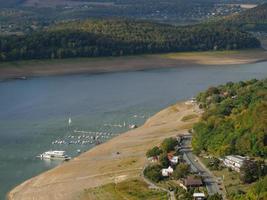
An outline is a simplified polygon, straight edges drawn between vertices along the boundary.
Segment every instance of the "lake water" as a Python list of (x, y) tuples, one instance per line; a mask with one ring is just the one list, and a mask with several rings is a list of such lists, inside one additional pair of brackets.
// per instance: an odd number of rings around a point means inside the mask
[[(69, 155), (77, 156), (77, 149), (84, 151), (90, 148), (95, 144), (80, 144), (84, 139), (101, 132), (107, 134), (99, 141), (104, 141), (128, 129), (128, 125), (133, 124), (141, 125), (147, 118), (165, 107), (178, 101), (189, 98), (210, 86), (233, 81), (245, 80), (255, 78), (267, 78), (267, 62), (254, 64), (230, 66), (181, 67), (174, 69), (154, 70), (93, 75), (75, 75), (32, 78), (26, 81), (18, 80), (0, 82), (0, 199), (4, 199), (7, 192), (16, 185), (27, 179), (59, 164), (55, 161), (48, 162), (35, 158), (39, 154), (50, 149), (61, 150), (66, 150)], [(81, 140), (79, 144), (52, 144), (56, 140), (68, 142)], [(68, 127), (68, 117), (72, 119), (71, 127)], [(78, 132), (74, 133), (74, 129), (85, 133)]]

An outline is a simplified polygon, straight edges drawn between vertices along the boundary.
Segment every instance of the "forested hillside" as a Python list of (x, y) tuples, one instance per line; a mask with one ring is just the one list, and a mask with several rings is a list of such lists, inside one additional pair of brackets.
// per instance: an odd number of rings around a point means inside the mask
[(267, 155), (267, 79), (263, 80), (253, 80), (245, 82), (232, 83), (232, 82), (216, 87), (211, 87), (206, 91), (201, 93), (197, 96), (197, 100), (204, 109), (204, 113), (201, 121), (195, 125), (193, 137), (193, 147), (196, 152), (205, 151), (215, 155), (221, 155), (236, 154), (257, 156), (266, 157)]
[(220, 22), (224, 24), (233, 27), (238, 27), (247, 30), (267, 31), (267, 3), (264, 4), (259, 6), (248, 10), (241, 13), (226, 17)]
[(0, 36), (0, 61), (6, 61), (28, 59), (48, 59), (59, 58), (82, 57), (113, 56), (117, 56), (137, 54), (188, 51), (197, 51), (235, 49), (254, 48), (260, 46), (260, 42), (248, 33), (234, 29), (224, 28), (223, 26), (209, 25), (200, 25), (184, 27), (177, 27), (149, 22), (122, 20), (88, 20), (90, 21), (60, 24), (42, 32), (34, 32), (29, 34), (18, 36)]

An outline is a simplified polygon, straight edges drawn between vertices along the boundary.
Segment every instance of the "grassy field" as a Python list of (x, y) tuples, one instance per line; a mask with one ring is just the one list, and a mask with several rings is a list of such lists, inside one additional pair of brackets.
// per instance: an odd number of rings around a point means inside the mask
[(154, 190), (149, 189), (146, 183), (139, 179), (132, 179), (134, 180), (129, 180), (118, 183), (117, 184), (113, 183), (108, 184), (100, 187), (93, 188), (85, 190), (80, 199), (83, 200), (101, 200), (105, 199), (114, 200), (144, 200), (142, 199), (149, 200), (167, 200), (167, 193), (165, 192)]
[(217, 177), (221, 177), (223, 181), (227, 194), (229, 195), (233, 193), (235, 193), (239, 191), (244, 191), (244, 192), (248, 191), (248, 188), (252, 185), (250, 184), (244, 184), (240, 181), (238, 173), (234, 171), (230, 171), (226, 168), (222, 169), (224, 170), (218, 171), (213, 171), (213, 174)]
[(181, 121), (186, 122), (194, 119), (198, 117), (198, 115), (196, 114), (192, 114), (190, 115), (184, 116), (181, 120)]
[(157, 185), (163, 188), (168, 189), (172, 188), (173, 189), (181, 186), (179, 184), (176, 180), (162, 180), (164, 181), (160, 181)]
[(4, 67), (11, 66), (19, 67), (38, 66), (44, 66), (62, 64), (78, 64), (90, 62), (98, 62), (102, 60), (110, 61), (118, 59), (118, 58), (126, 60), (132, 58), (137, 57), (135, 56), (131, 56), (117, 57), (113, 57), (109, 56), (111, 57), (95, 57), (87, 58), (83, 57), (79, 58), (73, 58), (55, 59), (43, 59), (37, 60), (39, 59), (33, 60), (28, 60), (14, 61), (0, 62), (0, 67)]

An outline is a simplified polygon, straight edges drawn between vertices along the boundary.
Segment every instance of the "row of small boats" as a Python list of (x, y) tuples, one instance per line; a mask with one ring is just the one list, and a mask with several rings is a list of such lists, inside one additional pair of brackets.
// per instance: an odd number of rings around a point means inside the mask
[[(64, 144), (79, 144), (77, 145), (93, 144), (97, 145), (101, 143), (105, 140), (110, 138), (112, 135), (112, 133), (104, 132), (85, 131), (79, 130), (73, 130), (74, 133), (79, 134), (83, 134), (81, 135), (69, 135), (66, 139), (62, 139), (64, 140), (59, 139), (52, 141), (53, 146), (54, 145), (59, 144), (59, 145)], [(51, 150), (43, 153), (37, 156), (41, 159), (58, 160), (62, 160), (67, 161), (71, 159), (71, 157), (67, 155), (65, 151), (55, 150)], [(119, 125), (109, 124), (105, 124), (105, 126), (122, 127), (127, 127), (125, 121), (123, 125), (117, 124)], [(137, 128), (137, 125), (133, 124), (128, 126), (131, 129)], [(70, 118), (69, 117), (68, 122), (69, 127), (71, 127), (72, 123), (72, 119)], [(78, 148), (77, 152), (79, 153), (81, 152)]]

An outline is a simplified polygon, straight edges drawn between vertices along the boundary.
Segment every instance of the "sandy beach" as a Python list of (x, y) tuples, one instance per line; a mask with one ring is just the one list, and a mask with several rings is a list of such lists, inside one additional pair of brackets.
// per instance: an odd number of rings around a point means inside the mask
[(0, 80), (20, 78), (23, 77), (45, 76), (58, 75), (75, 74), (88, 73), (86, 74), (95, 73), (102, 73), (124, 71), (132, 71), (163, 68), (173, 68), (182, 66), (205, 65), (226, 65), (245, 64), (259, 62), (267, 60), (267, 52), (261, 49), (254, 50), (232, 51), (204, 52), (174, 53), (164, 54), (117, 57), (93, 58), (80, 58), (74, 59), (52, 60), (42, 60), (28, 61), (14, 62), (0, 63)]
[[(116, 181), (122, 181), (130, 178), (139, 177), (146, 161), (145, 154), (148, 149), (161, 143), (163, 139), (172, 136), (185, 133), (191, 127), (193, 123), (197, 121), (200, 114), (196, 106), (190, 105), (180, 102), (163, 110), (147, 120), (145, 124), (138, 128), (122, 134), (84, 153), (70, 161), (26, 181), (12, 190), (8, 195), (8, 200), (69, 200), (78, 199), (85, 189), (91, 188)], [(195, 117), (187, 120), (183, 117), (194, 114)]]

